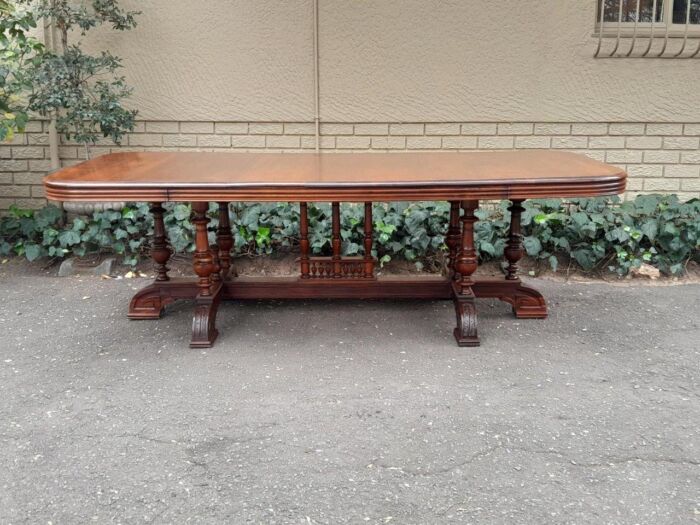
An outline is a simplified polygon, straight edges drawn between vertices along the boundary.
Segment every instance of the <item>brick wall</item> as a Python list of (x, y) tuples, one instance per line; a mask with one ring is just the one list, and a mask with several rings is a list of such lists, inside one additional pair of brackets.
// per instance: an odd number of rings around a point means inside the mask
[[(700, 197), (700, 123), (659, 124), (655, 123), (323, 123), (321, 127), (321, 148), (325, 151), (465, 150), (551, 148), (578, 152), (625, 168), (629, 172), (628, 195), (651, 192), (676, 193), (684, 199)], [(212, 151), (243, 150), (287, 152), (311, 150), (315, 147), (313, 123), (277, 122), (264, 123), (232, 122), (167, 122), (141, 121), (120, 148), (105, 141), (92, 148), (92, 156), (119, 150), (180, 150), (195, 149)], [(48, 138), (43, 129), (47, 123), (31, 122), (25, 133), (17, 136), (11, 143), (0, 145), (0, 211), (14, 204), (21, 207), (38, 207), (45, 203), (41, 179), (49, 169)], [(64, 141), (59, 149), (62, 165), (78, 162), (84, 154), (83, 147)]]

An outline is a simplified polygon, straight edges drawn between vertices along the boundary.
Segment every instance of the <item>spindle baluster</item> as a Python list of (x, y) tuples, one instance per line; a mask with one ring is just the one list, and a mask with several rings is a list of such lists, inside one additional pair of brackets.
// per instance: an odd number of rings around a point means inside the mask
[(227, 202), (218, 202), (219, 215), (219, 224), (216, 235), (218, 248), (218, 258), (220, 262), (220, 274), (222, 279), (225, 280), (228, 278), (231, 271), (231, 250), (233, 246), (233, 238), (230, 223), (229, 210), (229, 206)]
[(509, 208), (511, 215), (509, 238), (507, 242), (504, 255), (508, 263), (506, 274), (506, 279), (510, 280), (514, 280), (518, 279), (518, 261), (522, 258), (524, 253), (523, 246), (523, 236), (521, 232), (521, 215), (524, 210), (522, 204), (522, 200), (513, 200), (512, 204)]
[(341, 278), (341, 264), (340, 266), (341, 257), (340, 253), (341, 249), (340, 226), (340, 207), (339, 202), (333, 202), (332, 205), (332, 275), (336, 278)]
[(364, 278), (372, 278), (374, 271), (374, 259), (372, 255), (373, 235), (373, 225), (372, 202), (365, 202), (364, 209)]
[(167, 234), (165, 229), (163, 216), (164, 210), (161, 203), (153, 202), (151, 206), (150, 210), (154, 218), (154, 229), (153, 242), (151, 250), (151, 256), (155, 264), (156, 281), (160, 282), (169, 281), (168, 271), (169, 271), (167, 264), (172, 254), (172, 251), (168, 243)]
[(460, 220), (460, 201), (451, 201), (450, 204), (451, 205), (450, 209), (449, 224), (445, 242), (449, 250), (448, 257), (448, 273), (453, 279), (457, 279), (457, 273), (455, 269), (455, 264), (461, 239)]
[(309, 265), (310, 267), (308, 230), (308, 207), (306, 202), (300, 202), (300, 248), (301, 256), (300, 254), (301, 277), (303, 279), (310, 279)]

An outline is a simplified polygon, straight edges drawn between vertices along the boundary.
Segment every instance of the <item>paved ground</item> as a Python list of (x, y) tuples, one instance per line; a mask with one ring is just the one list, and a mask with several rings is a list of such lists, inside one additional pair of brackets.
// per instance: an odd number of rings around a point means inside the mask
[(227, 304), (219, 313), (221, 336), (215, 348), (202, 352), (187, 349), (191, 309), (178, 304), (159, 322), (128, 322), (123, 314), (132, 290), (145, 282), (69, 278), (0, 276), (0, 523), (335, 523), (555, 523), (686, 524), (700, 519), (700, 286), (628, 287), (538, 282), (550, 301), (551, 317), (548, 321), (515, 321), (504, 304), (481, 302), (481, 349), (458, 349), (452, 341), (452, 306), (442, 302), (373, 303), (331, 302)]

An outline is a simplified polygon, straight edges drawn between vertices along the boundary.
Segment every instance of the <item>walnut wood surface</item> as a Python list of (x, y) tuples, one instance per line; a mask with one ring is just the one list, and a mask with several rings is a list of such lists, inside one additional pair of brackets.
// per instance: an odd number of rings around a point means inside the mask
[(553, 197), (576, 197), (614, 195), (624, 191), (626, 176), (623, 170), (574, 153), (544, 150), (520, 150), (515, 151), (471, 152), (357, 153), (298, 153), (136, 152), (111, 153), (58, 171), (46, 177), (44, 184), (49, 199), (65, 201), (109, 201), (122, 200), (160, 202), (173, 201), (252, 201), (357, 202), (399, 200), (519, 199)]

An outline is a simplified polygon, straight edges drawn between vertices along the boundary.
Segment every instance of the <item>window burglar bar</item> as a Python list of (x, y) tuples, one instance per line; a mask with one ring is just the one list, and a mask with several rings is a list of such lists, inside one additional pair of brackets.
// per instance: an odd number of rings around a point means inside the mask
[[(599, 0), (597, 19), (597, 48), (593, 58), (678, 58), (689, 59), (700, 58), (700, 0)], [(604, 51), (606, 40), (614, 40), (609, 51)], [(690, 43), (697, 39), (697, 44)], [(669, 44), (672, 39), (675, 44)]]

